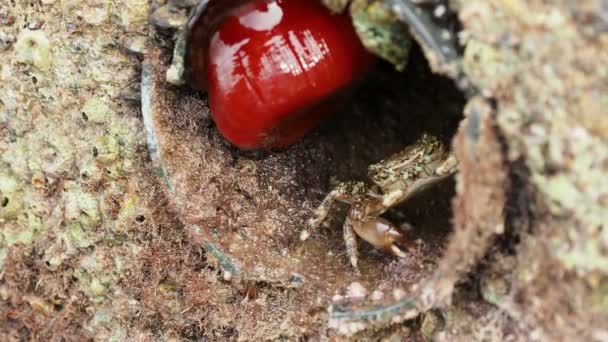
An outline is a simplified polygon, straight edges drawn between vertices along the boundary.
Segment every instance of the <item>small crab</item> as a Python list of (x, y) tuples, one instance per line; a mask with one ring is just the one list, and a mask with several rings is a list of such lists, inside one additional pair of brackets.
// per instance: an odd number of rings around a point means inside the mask
[(369, 166), (368, 173), (375, 186), (359, 181), (342, 182), (328, 194), (316, 210), (313, 217), (309, 222), (309, 227), (301, 232), (300, 239), (305, 241), (327, 219), (335, 202), (340, 202), (351, 205), (343, 226), (343, 231), (346, 249), (351, 264), (358, 273), (357, 260), (357, 247), (355, 234), (372, 245), (399, 257), (407, 256), (404, 250), (409, 248), (411, 244), (395, 226), (380, 216), (393, 207), (403, 202), (418, 193), (455, 173), (458, 164), (455, 158), (439, 139), (425, 133), (418, 141), (391, 157), (376, 164)]

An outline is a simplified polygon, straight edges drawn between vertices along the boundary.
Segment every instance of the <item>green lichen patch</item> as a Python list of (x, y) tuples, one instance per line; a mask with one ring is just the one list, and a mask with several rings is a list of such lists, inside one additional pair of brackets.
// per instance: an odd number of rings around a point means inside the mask
[[(72, 246), (76, 248), (81, 248), (81, 249), (89, 247), (93, 245), (95, 241), (95, 237), (93, 232), (85, 230), (82, 224), (77, 222), (69, 224), (65, 227), (64, 226), (63, 238), (67, 246)], [(59, 261), (53, 260), (53, 265)]]
[(409, 33), (408, 26), (398, 18), (388, 5), (382, 2), (378, 1), (369, 2), (365, 1), (356, 1), (351, 7), (351, 11), (355, 28), (364, 46), (370, 51), (393, 64), (397, 70), (403, 71), (407, 65), (409, 53), (412, 43), (412, 39)]
[(0, 173), (0, 222), (15, 220), (23, 207), (22, 198), (23, 194), (16, 178), (8, 173)]
[(82, 109), (83, 117), (86, 121), (89, 121), (95, 123), (103, 123), (111, 114), (111, 109), (108, 103), (100, 98), (94, 97), (87, 100)]
[(17, 60), (21, 62), (33, 65), (43, 71), (48, 71), (52, 64), (51, 46), (46, 34), (42, 31), (33, 31), (25, 28), (20, 34), (17, 41), (14, 46), (15, 52), (17, 56)]
[(94, 156), (97, 162), (106, 166), (114, 164), (121, 156), (121, 152), (122, 148), (121, 145), (116, 137), (111, 135), (103, 135), (95, 138), (95, 143), (92, 149), (93, 156)]
[[(509, 311), (537, 329), (538, 336), (547, 339), (592, 339), (590, 331), (604, 334), (608, 315), (589, 312), (593, 300), (601, 308), (603, 300), (597, 289), (585, 286), (589, 278), (604, 278), (608, 272), (608, 241), (606, 233), (608, 218), (608, 184), (605, 180), (608, 173), (608, 146), (605, 138), (608, 134), (601, 106), (608, 89), (605, 79), (607, 60), (605, 35), (596, 30), (601, 21), (596, 14), (604, 12), (600, 1), (554, 2), (510, 0), (497, 2), (479, 1), (462, 2), (460, 14), (466, 31), (467, 47), (463, 64), (472, 81), (496, 102), (498, 127), (504, 137), (510, 161), (523, 161), (528, 169), (532, 196), (517, 199), (515, 206), (528, 217), (517, 218), (533, 228), (516, 226), (519, 241), (516, 277), (509, 286), (516, 294), (517, 302), (507, 306)], [(588, 302), (581, 306), (584, 297)]]
[(65, 217), (68, 222), (77, 222), (87, 227), (94, 227), (101, 222), (101, 214), (99, 210), (99, 202), (98, 197), (94, 194), (87, 192), (75, 183), (71, 182), (66, 184), (64, 196), (65, 204)]

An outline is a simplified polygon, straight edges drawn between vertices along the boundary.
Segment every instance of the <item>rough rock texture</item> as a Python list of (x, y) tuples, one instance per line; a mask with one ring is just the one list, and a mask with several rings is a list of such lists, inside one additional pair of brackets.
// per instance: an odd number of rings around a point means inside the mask
[[(140, 114), (139, 89), (141, 62), (149, 46), (165, 44), (148, 26), (148, 18), (158, 4), (145, 0), (85, 1), (73, 0), (0, 0), (0, 340), (161, 340), (290, 339), (326, 336), (326, 306), (298, 291), (267, 282), (229, 280), (218, 264), (180, 221), (161, 175), (150, 160)], [(605, 340), (608, 336), (608, 252), (608, 181), (608, 123), (602, 110), (608, 106), (608, 27), (605, 1), (597, 0), (571, 1), (473, 0), (453, 2), (465, 29), (462, 38), (467, 45), (463, 62), (467, 76), (482, 92), (469, 103), (454, 143), (464, 167), (457, 179), (452, 235), (419, 234), (423, 243), (435, 242), (444, 259), (427, 263), (433, 277), (411, 290), (421, 292), (420, 318), (358, 333), (360, 338), (463, 340)], [(392, 274), (393, 281), (410, 279), (408, 271), (425, 263), (419, 259), (402, 261), (404, 268), (373, 252), (365, 253), (381, 268), (380, 274)], [(425, 204), (447, 201), (450, 191), (440, 191), (416, 205), (391, 214), (395, 220), (425, 222)], [(405, 295), (397, 290), (389, 294), (364, 287), (370, 299), (390, 295), (397, 301)], [(453, 123), (434, 121), (423, 127), (453, 133)], [(335, 293), (346, 298), (365, 291), (353, 284)], [(314, 190), (318, 196), (330, 186), (330, 175)], [(402, 143), (406, 143), (423, 128), (408, 128)], [(431, 77), (418, 80), (420, 89), (436, 85)], [(337, 234), (323, 233), (318, 241), (339, 241)], [(422, 107), (414, 107), (416, 121), (425, 122)], [(342, 171), (342, 176), (360, 176), (364, 169)], [(422, 93), (412, 88), (405, 98), (414, 99)], [(301, 313), (303, 300), (311, 310)], [(440, 220), (450, 221), (448, 209)], [(181, 11), (182, 1), (171, 1)], [(414, 55), (413, 70), (420, 71)]]
[(608, 10), (603, 1), (557, 1), (549, 5), (542, 1), (503, 0), (499, 1), (463, 1), (460, 5), (460, 17), (466, 29), (468, 44), (465, 54), (465, 68), (473, 81), (485, 94), (494, 98), (498, 126), (507, 146), (507, 156), (512, 168), (511, 205), (507, 207), (515, 240), (519, 242), (508, 254), (516, 254), (515, 263), (510, 255), (497, 257), (495, 264), (508, 264), (513, 273), (505, 279), (509, 295), (497, 299), (497, 305), (533, 328), (532, 336), (539, 338), (603, 340), (607, 335), (606, 324), (607, 320), (606, 301), (608, 197), (608, 130), (605, 110), (608, 99), (607, 68), (608, 27), (605, 17)]

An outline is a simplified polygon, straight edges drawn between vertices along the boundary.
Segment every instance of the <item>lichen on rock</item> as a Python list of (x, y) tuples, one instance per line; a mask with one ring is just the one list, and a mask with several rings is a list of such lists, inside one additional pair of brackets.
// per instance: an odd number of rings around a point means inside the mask
[(31, 64), (43, 71), (48, 71), (52, 64), (51, 45), (46, 35), (43, 31), (33, 31), (25, 28), (20, 34), (17, 41), (14, 46), (17, 56), (17, 60), (24, 63)]

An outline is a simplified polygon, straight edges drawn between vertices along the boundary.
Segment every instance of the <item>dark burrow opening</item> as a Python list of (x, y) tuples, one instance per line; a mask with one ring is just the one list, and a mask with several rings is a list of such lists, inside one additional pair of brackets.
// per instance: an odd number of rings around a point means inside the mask
[[(343, 107), (295, 146), (285, 151), (247, 151), (231, 150), (235, 159), (245, 158), (260, 161), (271, 159), (291, 159), (300, 176), (297, 184), (286, 189), (294, 199), (315, 197), (318, 204), (335, 185), (341, 181), (358, 180), (372, 183), (367, 174), (368, 166), (390, 157), (418, 139), (425, 133), (439, 137), (447, 146), (451, 146), (451, 141), (462, 118), (465, 98), (452, 79), (433, 73), (419, 46), (414, 44), (407, 67), (403, 72), (396, 71), (393, 65), (380, 60)], [(454, 195), (454, 182), (452, 177), (444, 181), (391, 210), (383, 216), (406, 230), (405, 234), (413, 241), (426, 243), (440, 251), (451, 228), (451, 200)], [(315, 239), (328, 241), (335, 253), (344, 254), (344, 245), (341, 226), (346, 212), (346, 205), (340, 205), (328, 227), (317, 232)], [(376, 268), (379, 263), (385, 264), (395, 257), (377, 250), (364, 242), (359, 242), (361, 264)], [(287, 230), (285, 240), (293, 242), (293, 230)], [(271, 185), (271, 180), (261, 180)], [(287, 164), (291, 161), (281, 160)]]
[[(439, 259), (451, 228), (451, 200), (454, 194), (454, 182), (451, 178), (388, 212), (383, 216), (397, 225), (408, 223), (415, 228), (404, 233), (413, 241), (418, 240), (418, 249), (405, 259), (398, 259), (359, 241), (360, 276), (354, 273), (346, 256), (341, 226), (344, 220), (345, 206), (341, 206), (326, 229), (321, 229), (306, 242), (299, 241), (299, 234), (311, 217), (313, 210), (338, 182), (351, 180), (370, 181), (367, 176), (368, 166), (386, 158), (412, 144), (425, 133), (437, 136), (449, 146), (461, 119), (465, 98), (451, 79), (433, 73), (419, 47), (412, 48), (407, 69), (398, 73), (390, 63), (379, 62), (341, 109), (295, 145), (283, 151), (260, 152), (242, 151), (235, 148), (219, 135), (210, 117), (205, 95), (184, 87), (174, 87), (163, 82), (168, 59), (166, 55), (151, 63), (162, 67), (154, 69), (155, 87), (151, 98), (153, 112), (143, 114), (150, 117), (149, 130), (154, 133), (152, 154), (163, 167), (163, 176), (169, 185), (169, 195), (180, 218), (189, 228), (191, 238), (189, 242), (206, 248), (220, 263), (221, 269), (237, 272), (245, 279), (300, 287), (301, 296), (318, 296), (329, 299), (332, 293), (356, 281), (371, 289), (381, 288), (386, 292), (398, 287), (404, 288), (430, 274), (435, 263)], [(385, 298), (384, 305), (391, 302), (391, 298)]]

